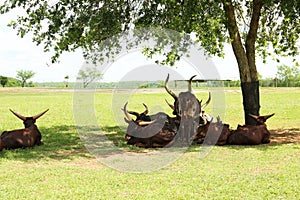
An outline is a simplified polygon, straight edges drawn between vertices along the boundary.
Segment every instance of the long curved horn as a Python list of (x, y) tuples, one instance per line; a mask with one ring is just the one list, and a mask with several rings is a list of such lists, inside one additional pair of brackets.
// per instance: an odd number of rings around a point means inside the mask
[(49, 109), (48, 109), (43, 112), (39, 114), (32, 117), (35, 121), (36, 120), (46, 113)]
[(166, 102), (172, 110), (176, 110), (175, 109), (174, 105), (170, 104), (167, 100), (166, 98), (165, 100)]
[(201, 112), (203, 110), (201, 105), (202, 103), (202, 98), (200, 102), (197, 98), (199, 106), (199, 108), (201, 108), (199, 111)]
[(255, 119), (256, 120), (260, 117), (249, 113), (248, 115)]
[(205, 108), (210, 102), (211, 98), (211, 94), (209, 91), (209, 96), (207, 101), (201, 106), (201, 110)]
[(258, 120), (260, 118), (264, 120), (265, 121), (269, 118), (273, 116), (274, 115), (276, 114), (274, 112), (273, 114), (262, 116), (258, 116), (251, 114), (247, 114), (256, 120)]
[(125, 115), (127, 120), (129, 121), (133, 121), (131, 117), (128, 112), (126, 107), (127, 107), (128, 102), (126, 102), (123, 109)]
[[(130, 111), (128, 110), (127, 112), (132, 115), (135, 115), (136, 117), (140, 117), (140, 114), (134, 111)], [(123, 110), (123, 109), (122, 108), (122, 110)]]
[(152, 121), (140, 121), (139, 120), (138, 125), (142, 126), (149, 125), (155, 122), (156, 120)]
[(178, 99), (177, 95), (169, 89), (168, 85), (169, 77), (169, 73), (168, 75), (165, 82), (165, 88), (168, 93), (173, 97), (175, 101)]
[[(140, 117), (140, 114), (139, 113), (134, 111), (130, 111), (128, 110), (127, 112), (132, 115), (135, 115), (136, 117)], [(146, 104), (143, 103), (143, 104), (146, 109), (143, 113), (143, 114), (147, 115), (149, 111), (149, 110)]]
[(149, 111), (149, 110), (146, 104), (143, 103), (143, 104), (146, 109), (143, 113), (143, 114), (147, 115)]
[(17, 113), (10, 109), (9, 109), (13, 114), (23, 121), (27, 120), (25, 119), (27, 118)]
[(192, 90), (192, 79), (197, 76), (195, 75), (193, 76), (189, 79), (188, 90), (190, 93)]
[(265, 120), (266, 120), (273, 116), (274, 115), (276, 114), (274, 113), (269, 115), (263, 116)]

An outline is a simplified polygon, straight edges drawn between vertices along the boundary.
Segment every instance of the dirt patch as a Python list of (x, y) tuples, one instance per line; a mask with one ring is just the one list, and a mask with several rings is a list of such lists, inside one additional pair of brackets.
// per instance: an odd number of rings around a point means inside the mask
[(29, 93), (70, 93), (74, 92), (74, 89), (68, 88), (46, 88), (32, 87), (23, 87), (25, 88), (17, 87), (9, 87), (5, 88), (0, 88), (0, 93), (15, 94), (24, 93), (28, 94)]
[(271, 135), (270, 137), (271, 143), (269, 144), (283, 144), (296, 143), (300, 144), (300, 129), (279, 129), (275, 130), (270, 130)]

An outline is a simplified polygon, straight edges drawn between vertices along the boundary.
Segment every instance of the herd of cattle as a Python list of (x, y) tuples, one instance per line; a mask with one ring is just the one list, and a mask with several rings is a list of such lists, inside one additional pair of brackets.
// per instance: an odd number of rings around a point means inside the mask
[[(211, 99), (210, 93), (207, 101), (203, 104), (196, 97), (192, 92), (191, 83), (194, 76), (190, 78), (187, 92), (182, 92), (177, 95), (168, 87), (169, 74), (165, 82), (165, 88), (168, 94), (172, 96), (174, 100), (174, 104), (167, 103), (173, 111), (174, 117), (170, 117), (167, 113), (162, 112), (152, 115), (148, 115), (148, 107), (144, 104), (146, 110), (141, 113), (127, 110), (127, 106), (128, 102), (125, 104), (123, 109), (125, 116), (125, 120), (128, 124), (125, 138), (128, 144), (146, 148), (158, 147), (187, 146), (194, 143), (198, 144), (217, 145), (252, 145), (265, 144), (270, 142), (270, 133), (267, 128), (265, 123), (267, 119), (273, 116), (274, 114), (263, 116), (257, 116), (250, 114), (249, 115), (256, 120), (257, 124), (255, 125), (238, 125), (237, 130), (230, 130), (228, 124), (224, 124), (218, 116), (216, 122), (213, 122), (212, 117), (206, 114), (203, 110), (209, 103)], [(135, 115), (135, 120), (131, 117)]]
[[(216, 122), (213, 122), (212, 118), (202, 110), (209, 104), (211, 97), (210, 92), (207, 100), (203, 105), (192, 92), (191, 83), (194, 76), (189, 80), (188, 88), (188, 92), (182, 92), (177, 95), (168, 87), (169, 74), (165, 83), (165, 88), (168, 94), (172, 96), (174, 100), (174, 104), (167, 103), (173, 111), (174, 117), (170, 117), (167, 113), (162, 112), (152, 115), (148, 115), (149, 108), (144, 104), (146, 110), (142, 113), (127, 110), (127, 102), (123, 109), (126, 118), (124, 118), (128, 125), (125, 137), (127, 144), (145, 148), (160, 147), (188, 146), (194, 143), (198, 144), (217, 145), (223, 145), (227, 144), (234, 145), (254, 145), (270, 143), (270, 133), (267, 128), (265, 123), (267, 119), (273, 116), (274, 114), (263, 116), (257, 116), (248, 114), (257, 121), (257, 125), (238, 125), (237, 130), (230, 130), (228, 124), (224, 124), (218, 116)], [(38, 128), (35, 124), (36, 120), (46, 113), (48, 109), (43, 112), (32, 117), (25, 117), (11, 110), (13, 114), (23, 121), (25, 128), (16, 130), (4, 131), (0, 137), (0, 152), (4, 149), (11, 149), (31, 147), (44, 144), (41, 140), (41, 134)], [(135, 115), (135, 120), (131, 117)]]

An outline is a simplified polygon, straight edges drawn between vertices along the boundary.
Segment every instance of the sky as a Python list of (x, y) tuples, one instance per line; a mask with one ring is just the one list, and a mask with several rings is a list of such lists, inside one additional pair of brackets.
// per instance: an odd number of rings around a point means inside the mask
[[(69, 76), (69, 81), (76, 81), (78, 72), (84, 65), (85, 61), (82, 54), (82, 51), (79, 49), (71, 53), (67, 52), (62, 54), (59, 63), (51, 64), (50, 59), (53, 54), (49, 52), (45, 53), (42, 46), (36, 46), (31, 40), (30, 35), (21, 38), (17, 34), (16, 30), (6, 26), (13, 18), (14, 20), (18, 12), (11, 12), (0, 16), (0, 39), (1, 43), (0, 48), (0, 75), (11, 77), (16, 77), (17, 71), (22, 70), (30, 70), (36, 73), (29, 81), (37, 82), (63, 82), (65, 76)], [(133, 70), (147, 70), (148, 74), (152, 71), (146, 69), (145, 66), (149, 67), (155, 71), (156, 69), (154, 61), (146, 58), (139, 52), (135, 51), (122, 56), (115, 60), (115, 62), (111, 64), (110, 68), (105, 71), (102, 81), (104, 82), (117, 81), (123, 78)], [(231, 47), (229, 45), (225, 47), (225, 58), (213, 57), (211, 59), (219, 74), (220, 79), (226, 79), (235, 80), (239, 79), (239, 75), (237, 63), (233, 54)], [(258, 71), (264, 78), (275, 77), (276, 75), (278, 63), (269, 60), (267, 64), (263, 64), (260, 59), (257, 59), (257, 67)], [(193, 67), (189, 66), (188, 62), (183, 61), (171, 69), (179, 73), (189, 76), (193, 73)], [(290, 63), (288, 59), (282, 59), (282, 64), (288, 64)], [(182, 68), (182, 66), (187, 66), (186, 68)]]

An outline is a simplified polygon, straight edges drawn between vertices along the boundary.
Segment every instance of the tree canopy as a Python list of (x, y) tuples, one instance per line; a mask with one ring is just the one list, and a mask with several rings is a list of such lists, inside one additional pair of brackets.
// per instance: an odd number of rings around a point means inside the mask
[(27, 80), (31, 78), (35, 75), (35, 72), (28, 70), (19, 70), (21, 71), (17, 71), (17, 75), (16, 78), (20, 79), (22, 83), (21, 86), (24, 87), (26, 83)]
[[(113, 0), (109, 1), (103, 0), (90, 1), (86, 0), (64, 0), (56, 1), (34, 0), (6, 0), (0, 7), (1, 14), (7, 12), (17, 7), (23, 8), (25, 13), (9, 24), (18, 31), (18, 34), (22, 37), (30, 32), (33, 33), (33, 41), (38, 45), (43, 44), (45, 51), (55, 50), (55, 54), (52, 58), (54, 63), (63, 51), (72, 51), (80, 47), (86, 50), (86, 55), (94, 47), (102, 41), (116, 34), (126, 31), (134, 26), (137, 27), (160, 26), (181, 32), (191, 33), (192, 32), (196, 33), (197, 39), (209, 54), (223, 56), (223, 48), (225, 42), (231, 42), (232, 39), (228, 33), (229, 26), (229, 22), (226, 18), (226, 5), (232, 4), (235, 12), (236, 22), (241, 38), (246, 41), (251, 25), (251, 20), (254, 12), (259, 11), (261, 16), (257, 34), (256, 48), (263, 58), (272, 54), (295, 56), (299, 54), (299, 47), (297, 43), (300, 31), (299, 20), (300, 16), (300, 2), (296, 0), (285, 1), (275, 0), (256, 0), (252, 1), (234, 0), (215, 0), (217, 1), (203, 0), (196, 1), (190, 0), (167, 1), (165, 0), (132, 0), (128, 1), (120, 0)], [(258, 7), (256, 11), (254, 5)]]
[(282, 86), (288, 86), (286, 87), (293, 86), (297, 86), (300, 82), (300, 70), (298, 67), (294, 66), (283, 65), (279, 65), (277, 68), (277, 75), (276, 75), (279, 80), (285, 84), (281, 85)]
[(82, 81), (83, 85), (83, 88), (85, 88), (91, 83), (97, 80), (97, 79), (101, 79), (102, 77), (102, 75), (96, 67), (86, 67), (85, 69), (81, 69), (78, 74), (78, 79)]
[[(1, 14), (18, 7), (24, 8), (26, 14), (20, 16), (9, 24), (18, 31), (21, 38), (29, 32), (33, 33), (33, 41), (39, 45), (43, 45), (45, 51), (55, 50), (51, 61), (56, 62), (63, 51), (73, 51), (81, 46), (85, 56), (90, 56), (92, 51), (104, 44), (109, 51), (109, 46), (117, 46), (118, 41), (102, 44), (106, 39), (134, 28), (160, 27), (170, 29), (182, 33), (193, 33), (196, 37), (196, 41), (211, 55), (224, 56), (224, 43), (231, 43), (239, 68), (245, 115), (245, 120), (248, 125), (254, 122), (248, 116), (249, 112), (255, 115), (259, 114), (259, 87), (256, 65), (256, 57), (260, 56), (265, 60), (269, 56), (276, 58), (283, 55), (295, 57), (299, 55), (300, 17), (300, 1), (296, 0), (283, 1), (279, 0), (254, 0), (250, 1), (242, 0), (148, 0), (97, 0), (93, 1), (85, 0), (63, 0), (57, 1), (35, 0), (6, 0), (0, 7)], [(187, 43), (181, 42), (164, 54), (169, 58), (165, 60), (171, 64), (182, 56), (181, 51), (187, 51)], [(158, 48), (148, 49), (148, 56), (156, 51), (160, 53), (164, 45)]]

